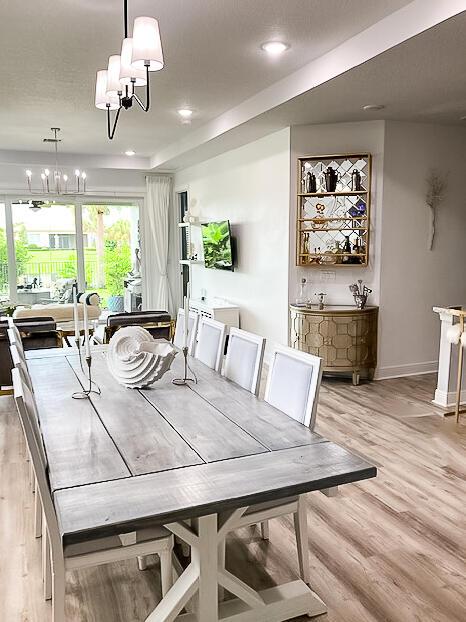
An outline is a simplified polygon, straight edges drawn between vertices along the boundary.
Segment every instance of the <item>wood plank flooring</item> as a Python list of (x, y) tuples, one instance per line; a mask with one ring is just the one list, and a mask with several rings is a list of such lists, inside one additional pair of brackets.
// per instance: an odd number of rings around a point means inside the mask
[[(443, 418), (430, 402), (436, 378), (427, 375), (365, 384), (355, 388), (343, 380), (325, 380), (321, 392), (316, 431), (362, 455), (379, 466), (379, 475), (376, 479), (341, 487), (339, 496), (330, 499), (318, 493), (308, 494), (311, 568), (314, 589), (328, 605), (329, 613), (318, 619), (327, 622), (465, 622), (466, 611), (466, 418), (457, 426), (452, 418)], [(40, 573), (40, 540), (34, 540), (32, 496), (28, 488), (24, 446), (11, 397), (0, 397), (0, 621), (5, 622), (50, 622), (50, 605), (42, 600)], [(160, 598), (158, 564), (153, 558), (146, 572), (138, 572), (136, 560), (70, 573), (67, 577), (67, 622), (142, 622)], [(256, 528), (244, 529), (228, 539), (227, 566), (258, 589), (295, 578), (298, 571), (291, 517), (271, 521), (269, 542), (262, 541)]]

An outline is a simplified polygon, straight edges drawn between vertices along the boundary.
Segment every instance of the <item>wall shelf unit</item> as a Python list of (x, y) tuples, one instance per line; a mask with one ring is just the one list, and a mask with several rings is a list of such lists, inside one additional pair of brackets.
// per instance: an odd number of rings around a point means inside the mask
[(183, 266), (199, 265), (203, 265), (204, 261), (199, 258), (199, 253), (201, 251), (196, 248), (192, 238), (192, 229), (201, 227), (199, 223), (179, 222), (178, 224), (181, 234), (181, 258), (178, 263)]
[[(324, 156), (305, 156), (298, 158), (297, 216), (296, 235), (296, 265), (301, 266), (367, 266), (369, 259), (371, 165), (371, 154), (343, 154)], [(326, 175), (329, 171), (333, 172), (333, 182)], [(315, 191), (306, 191), (310, 188)]]

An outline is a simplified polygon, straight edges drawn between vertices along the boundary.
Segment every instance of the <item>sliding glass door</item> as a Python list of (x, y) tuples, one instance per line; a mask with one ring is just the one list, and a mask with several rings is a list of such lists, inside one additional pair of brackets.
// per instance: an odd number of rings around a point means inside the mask
[(113, 311), (136, 309), (141, 303), (141, 285), (140, 262), (139, 233), (139, 210), (137, 206), (105, 205), (83, 205), (82, 218), (84, 237), (84, 254), (87, 288), (98, 292), (101, 298), (103, 306)]
[(45, 204), (39, 207), (25, 203), (13, 203), (12, 214), (15, 250), (17, 281), (17, 303), (28, 304), (47, 303), (51, 301), (61, 302), (64, 292), (70, 289), (66, 284), (77, 278), (77, 255), (75, 209), (74, 205)]
[(112, 311), (139, 309), (142, 304), (141, 257), (139, 238), (139, 209), (138, 205), (110, 203), (93, 203), (19, 200), (11, 202), (0, 203), (0, 299), (10, 299), (12, 303), (29, 305), (66, 302), (63, 294), (68, 291), (71, 282), (78, 279), (79, 289), (98, 292), (102, 301), (102, 308)]

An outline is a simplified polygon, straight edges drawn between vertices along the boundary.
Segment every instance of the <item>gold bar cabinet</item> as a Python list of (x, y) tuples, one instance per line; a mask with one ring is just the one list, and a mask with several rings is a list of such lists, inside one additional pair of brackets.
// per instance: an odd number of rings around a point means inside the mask
[(372, 380), (377, 362), (377, 335), (378, 307), (368, 306), (362, 310), (352, 306), (326, 306), (323, 310), (316, 307), (299, 306), (290, 304), (290, 345), (295, 348), (321, 357), (324, 362), (323, 372), (328, 374), (345, 373), (351, 373), (353, 384), (358, 386), (361, 376)]

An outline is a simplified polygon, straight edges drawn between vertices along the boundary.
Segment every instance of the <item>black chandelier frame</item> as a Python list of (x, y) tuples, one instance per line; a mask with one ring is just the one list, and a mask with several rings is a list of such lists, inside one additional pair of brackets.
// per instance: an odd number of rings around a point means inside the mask
[[(128, 110), (133, 106), (133, 99), (140, 107), (144, 112), (148, 112), (150, 107), (150, 88), (149, 73), (150, 61), (145, 61), (146, 77), (146, 100), (145, 105), (135, 92), (135, 88), (136, 78), (131, 78), (132, 93), (130, 90), (129, 85), (125, 85), (125, 91), (118, 91), (119, 103), (119, 107), (116, 112), (113, 122), (111, 118), (110, 103), (106, 103), (107, 111), (107, 131), (109, 140), (113, 140), (117, 126), (121, 110), (123, 109)], [(128, 38), (128, 0), (124, 0), (124, 39)]]

